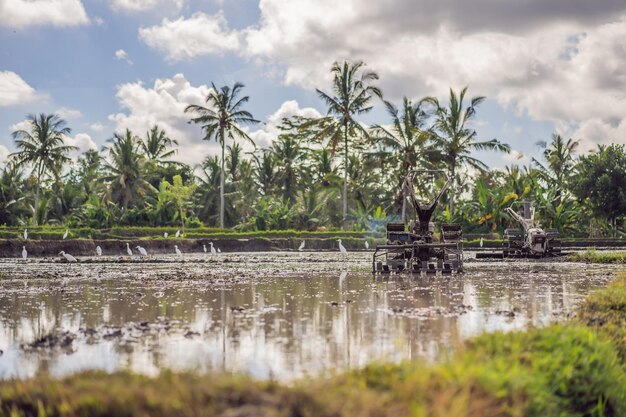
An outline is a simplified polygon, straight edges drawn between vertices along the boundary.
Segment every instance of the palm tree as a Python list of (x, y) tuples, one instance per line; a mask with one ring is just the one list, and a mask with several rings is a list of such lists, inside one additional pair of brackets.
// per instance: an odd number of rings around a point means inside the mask
[(137, 200), (138, 196), (144, 195), (149, 191), (157, 192), (144, 177), (144, 169), (145, 159), (139, 151), (140, 145), (140, 141), (128, 128), (123, 135), (117, 133), (107, 141), (113, 145), (103, 148), (104, 151), (108, 151), (109, 159), (105, 165), (106, 174), (102, 179), (110, 182), (111, 189), (110, 190), (112, 199), (118, 202), (123, 208), (127, 208), (130, 203)]
[(404, 178), (407, 172), (420, 166), (425, 168), (431, 166), (430, 161), (437, 158), (437, 150), (429, 143), (433, 132), (423, 129), (427, 115), (421, 108), (420, 104), (415, 105), (404, 96), (401, 114), (397, 107), (390, 102), (384, 101), (388, 113), (391, 117), (392, 123), (389, 128), (377, 124), (372, 127), (373, 137), (383, 148), (383, 154), (389, 154), (388, 149), (394, 154), (396, 160), (400, 162), (399, 168), (398, 184), (402, 189), (401, 197), (402, 201), (402, 221), (404, 222), (406, 215), (406, 190), (404, 186)]
[(335, 62), (330, 70), (333, 76), (332, 95), (316, 89), (318, 95), (328, 106), (327, 116), (321, 118), (314, 121), (316, 125), (315, 137), (322, 140), (328, 139), (328, 144), (333, 152), (339, 144), (343, 142), (344, 160), (343, 208), (343, 227), (346, 227), (348, 208), (348, 151), (349, 141), (357, 135), (369, 137), (367, 130), (354, 119), (354, 115), (360, 115), (369, 112), (372, 108), (371, 104), (372, 96), (383, 97), (380, 89), (369, 84), (380, 77), (374, 72), (364, 70), (365, 64), (360, 61), (353, 63), (346, 61), (341, 64)]
[(304, 161), (305, 154), (299, 143), (298, 139), (293, 135), (289, 133), (281, 133), (272, 145), (271, 150), (278, 166), (278, 177), (283, 201), (291, 206), (296, 202), (297, 194), (297, 189), (300, 176), (299, 168)]
[(213, 138), (220, 143), (221, 149), (220, 198), (220, 227), (224, 228), (224, 175), (225, 171), (224, 166), (225, 140), (228, 136), (233, 142), (236, 138), (245, 139), (254, 145), (254, 143), (247, 133), (238, 124), (254, 124), (259, 123), (250, 112), (242, 110), (242, 106), (249, 100), (249, 96), (238, 98), (239, 92), (245, 86), (237, 81), (232, 88), (224, 86), (219, 90), (212, 83), (212, 89), (205, 100), (207, 107), (196, 105), (190, 105), (185, 108), (185, 112), (194, 113), (198, 115), (190, 120), (194, 123), (200, 124), (205, 134), (203, 140), (209, 140)]
[(544, 142), (538, 142), (537, 144), (544, 148), (543, 156), (546, 162), (546, 166), (542, 165), (537, 159), (533, 158), (532, 161), (540, 170), (542, 178), (549, 184), (557, 187), (555, 198), (556, 205), (560, 204), (562, 193), (573, 173), (574, 162), (574, 155), (579, 144), (579, 140), (572, 140), (571, 138), (566, 141), (558, 134), (553, 134), (551, 142), (549, 146)]
[(18, 151), (10, 155), (15, 158), (17, 165), (29, 164), (33, 169), (33, 174), (36, 178), (37, 183), (33, 213), (33, 224), (37, 226), (41, 182), (49, 173), (57, 180), (64, 164), (70, 161), (67, 153), (78, 148), (64, 144), (64, 137), (72, 132), (64, 120), (53, 114), (47, 115), (42, 113), (38, 116), (28, 114), (27, 121), (30, 126), (30, 131), (20, 130), (11, 133)]
[(449, 107), (442, 107), (436, 97), (428, 97), (422, 100), (434, 106), (435, 114), (434, 133), (433, 137), (438, 146), (441, 153), (441, 157), (453, 181), (453, 191), (449, 196), (450, 213), (454, 216), (454, 193), (458, 191), (457, 187), (460, 181), (457, 175), (459, 169), (466, 165), (481, 171), (487, 168), (486, 164), (471, 155), (472, 151), (483, 150), (493, 150), (510, 153), (510, 146), (495, 139), (480, 142), (476, 141), (477, 132), (467, 126), (476, 113), (477, 106), (486, 99), (482, 96), (470, 98), (470, 105), (464, 108), (464, 100), (468, 87), (464, 87), (458, 96), (451, 88), (449, 94)]
[(159, 129), (158, 125), (154, 125), (146, 134), (145, 138), (139, 142), (139, 146), (145, 157), (149, 161), (155, 164), (171, 164), (176, 162), (167, 159), (177, 154), (177, 149), (170, 149), (175, 146), (178, 146), (178, 141), (169, 138), (164, 129)]

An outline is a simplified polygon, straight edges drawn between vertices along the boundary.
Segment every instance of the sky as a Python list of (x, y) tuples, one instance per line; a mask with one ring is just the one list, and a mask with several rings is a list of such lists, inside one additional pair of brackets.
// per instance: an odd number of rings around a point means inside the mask
[[(314, 88), (330, 91), (330, 67), (334, 61), (361, 60), (381, 77), (377, 84), (383, 91), (385, 99), (399, 104), (404, 96), (414, 100), (433, 95), (447, 103), (448, 90), (469, 86), (468, 96), (487, 96), (473, 124), (481, 140), (497, 138), (513, 147), (511, 155), (483, 152), (476, 154), (493, 168), (526, 163), (542, 153), (536, 142), (549, 140), (555, 132), (581, 141), (581, 151), (593, 150), (599, 144), (626, 142), (626, 0), (523, 0), (513, 1), (473, 0), (179, 0), (0, 0), (0, 165), (14, 149), (11, 132), (25, 127), (26, 114), (55, 112), (67, 121), (73, 132), (67, 141), (83, 150), (102, 147), (113, 134), (128, 128), (142, 137), (155, 122), (181, 145), (176, 159), (193, 165), (217, 151), (217, 143), (202, 141), (199, 130), (182, 111), (189, 103), (202, 104), (213, 83), (219, 87), (241, 81), (245, 86), (243, 93), (251, 97), (247, 108), (262, 124), (247, 128), (259, 146), (268, 146), (276, 135), (276, 127), (282, 118), (293, 115), (318, 116), (326, 111)], [(390, 120), (379, 101), (371, 112), (360, 119), (365, 123), (386, 123)]]

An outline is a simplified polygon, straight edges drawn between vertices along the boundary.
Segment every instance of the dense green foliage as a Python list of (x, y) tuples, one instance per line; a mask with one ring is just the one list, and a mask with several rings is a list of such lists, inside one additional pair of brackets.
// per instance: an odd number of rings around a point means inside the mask
[[(207, 156), (197, 168), (172, 161), (177, 151), (177, 142), (156, 125), (141, 137), (129, 130), (113, 134), (105, 148), (86, 152), (69, 166), (70, 147), (64, 145), (64, 137), (70, 132), (64, 121), (53, 115), (30, 116), (30, 130), (14, 132), (16, 151), (0, 170), (0, 226), (58, 225), (62, 227), (104, 229), (121, 226), (222, 227), (241, 231), (294, 229), (299, 230), (334, 230), (346, 225), (348, 230), (381, 231), (386, 222), (412, 216), (412, 208), (407, 207), (402, 178), (412, 169), (441, 169), (453, 178), (453, 185), (443, 198), (437, 221), (460, 222), (465, 233), (500, 233), (512, 222), (504, 209), (525, 199), (533, 200), (541, 225), (558, 229), (565, 236), (623, 236), (626, 211), (626, 152), (622, 146), (599, 147), (595, 152), (581, 156), (576, 154), (578, 141), (555, 135), (543, 145), (543, 157), (524, 167), (512, 165), (503, 170), (489, 169), (480, 159), (479, 150), (509, 152), (511, 147), (499, 140), (481, 138), (474, 120), (484, 97), (469, 97), (467, 87), (458, 92), (450, 90), (447, 104), (430, 96), (414, 102), (406, 98), (400, 106), (379, 99), (383, 92), (371, 84), (379, 78), (362, 63), (336, 63), (332, 69), (333, 80), (331, 92), (316, 90), (328, 109), (327, 115), (313, 119), (294, 117), (282, 121), (269, 147), (248, 152), (235, 139), (251, 140), (241, 126), (257, 122), (244, 108), (249, 96), (239, 96), (244, 85), (212, 89), (205, 106), (192, 105), (187, 108), (191, 123), (199, 124), (202, 138), (219, 142), (222, 155)], [(357, 119), (376, 105), (384, 105), (390, 118), (367, 126)], [(416, 187), (421, 197), (427, 197), (442, 179), (419, 178)]]
[(592, 293), (583, 304), (573, 322), (520, 332), (486, 334), (470, 340), (464, 349), (448, 360), (434, 365), (412, 362), (397, 364), (372, 364), (363, 369), (325, 378), (304, 380), (288, 386), (272, 382), (255, 381), (244, 377), (180, 374), (165, 372), (154, 378), (119, 372), (110, 375), (100, 372), (86, 372), (59, 380), (43, 375), (31, 379), (0, 382), (0, 416), (167, 416), (171, 415), (188, 416), (222, 415), (237, 416), (457, 416), (461, 417), (520, 416), (593, 416), (618, 417), (626, 414), (626, 276), (622, 275), (605, 289)]
[(598, 153), (581, 157), (577, 168), (576, 179), (573, 183), (573, 191), (579, 198), (588, 200), (595, 215), (607, 218), (615, 228), (616, 219), (626, 215), (626, 155), (623, 145), (613, 144), (607, 147), (600, 146)]

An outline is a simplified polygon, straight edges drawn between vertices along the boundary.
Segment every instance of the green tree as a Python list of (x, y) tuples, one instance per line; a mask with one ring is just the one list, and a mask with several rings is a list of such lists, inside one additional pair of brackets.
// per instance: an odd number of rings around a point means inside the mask
[(458, 95), (451, 88), (449, 92), (449, 106), (447, 107), (441, 105), (436, 97), (427, 97), (423, 101), (434, 106), (435, 117), (433, 137), (441, 153), (441, 158), (445, 164), (449, 174), (453, 179), (453, 188), (449, 194), (450, 213), (454, 216), (454, 194), (459, 192), (460, 181), (457, 174), (462, 167), (466, 165), (481, 171), (487, 168), (484, 163), (472, 155), (472, 152), (479, 150), (493, 150), (510, 153), (510, 146), (495, 139), (487, 141), (476, 141), (477, 132), (469, 126), (469, 122), (475, 117), (477, 108), (486, 98), (482, 96), (470, 98), (470, 106), (464, 107), (464, 102), (468, 87), (464, 87)]
[(427, 116), (420, 106), (412, 103), (404, 96), (401, 114), (397, 107), (388, 101), (384, 102), (392, 123), (390, 127), (383, 126), (377, 124), (372, 127), (372, 137), (378, 145), (382, 146), (382, 155), (393, 158), (392, 167), (396, 167), (397, 188), (402, 190), (399, 195), (402, 201), (401, 208), (401, 216), (403, 222), (406, 217), (406, 208), (407, 192), (404, 186), (404, 179), (406, 174), (419, 166), (423, 168), (429, 168), (433, 165), (429, 162), (437, 158), (436, 151), (430, 142), (431, 132), (423, 127)]
[[(343, 204), (343, 226), (345, 230), (348, 210), (348, 168), (349, 142), (354, 140), (356, 136), (369, 137), (367, 130), (353, 118), (357, 115), (361, 115), (368, 112), (372, 109), (371, 101), (374, 95), (382, 99), (382, 93), (379, 88), (369, 84), (379, 78), (375, 72), (365, 70), (365, 64), (361, 61), (353, 63), (346, 61), (341, 64), (335, 61), (330, 71), (333, 76), (332, 93), (326, 93), (316, 88), (318, 95), (328, 107), (327, 116), (321, 118), (314, 121), (316, 127), (314, 135), (318, 140), (326, 140), (333, 153), (339, 144), (343, 144), (344, 162)], [(312, 125), (307, 123), (304, 127)]]
[(24, 203), (26, 183), (22, 168), (9, 159), (5, 164), (0, 174), (0, 224), (11, 225), (17, 225), (19, 217), (27, 215), (28, 211)]
[(111, 145), (103, 149), (108, 152), (109, 159), (106, 163), (104, 168), (106, 173), (102, 180), (110, 182), (110, 197), (124, 208), (137, 201), (149, 192), (157, 192), (145, 178), (144, 171), (145, 158), (139, 151), (140, 144), (138, 139), (128, 128), (123, 135), (117, 133), (108, 141)]
[(179, 213), (183, 233), (184, 235), (185, 208), (196, 188), (196, 184), (184, 185), (182, 177), (179, 175), (175, 175), (173, 179), (173, 183), (169, 183), (167, 180), (163, 180), (163, 187), (166, 199), (173, 201)]
[(65, 121), (56, 115), (47, 115), (42, 113), (38, 116), (32, 115), (27, 115), (27, 121), (30, 126), (30, 131), (18, 130), (11, 133), (18, 151), (10, 155), (15, 158), (16, 163), (20, 166), (26, 164), (32, 167), (37, 183), (33, 211), (33, 224), (38, 225), (39, 200), (41, 188), (41, 183), (49, 174), (58, 180), (63, 165), (69, 161), (68, 153), (78, 148), (64, 144), (64, 137), (72, 132)]
[(532, 161), (539, 169), (542, 175), (541, 176), (549, 186), (557, 188), (555, 195), (555, 204), (559, 205), (561, 201), (561, 197), (563, 192), (566, 188), (573, 174), (573, 167), (575, 163), (574, 155), (579, 145), (579, 141), (570, 138), (566, 142), (559, 134), (553, 134), (550, 145), (544, 142), (537, 143), (544, 148), (543, 155), (546, 165), (541, 164), (537, 159), (533, 158)]
[(578, 199), (588, 202), (594, 214), (607, 219), (614, 233), (616, 229), (617, 219), (626, 215), (626, 155), (623, 145), (613, 144), (607, 147), (599, 145), (596, 152), (585, 156), (581, 156), (575, 167), (575, 176), (572, 182), (572, 190)]
[(214, 139), (219, 142), (221, 150), (220, 193), (220, 227), (224, 228), (224, 221), (225, 163), (225, 141), (227, 137), (234, 141), (238, 138), (247, 140), (254, 145), (254, 143), (247, 133), (241, 128), (239, 124), (254, 124), (259, 123), (250, 112), (243, 110), (243, 105), (249, 101), (249, 96), (239, 97), (239, 92), (245, 86), (240, 83), (235, 83), (232, 88), (224, 86), (219, 90), (212, 84), (213, 88), (206, 98), (207, 107), (196, 105), (190, 105), (185, 108), (185, 113), (194, 113), (198, 115), (190, 120), (194, 123), (200, 124), (204, 135), (203, 140), (209, 140)]

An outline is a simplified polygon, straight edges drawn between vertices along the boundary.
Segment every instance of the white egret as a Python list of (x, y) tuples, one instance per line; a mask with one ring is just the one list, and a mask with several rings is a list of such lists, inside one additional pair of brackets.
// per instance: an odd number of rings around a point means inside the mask
[(23, 235), (25, 240), (29, 239), (28, 238), (28, 233), (27, 228), (24, 229), (24, 233)]
[(25, 246), (23, 246), (22, 253), (22, 257), (25, 261), (27, 258), (27, 249), (26, 251)]
[(142, 257), (147, 256), (148, 256), (146, 249), (140, 246), (136, 246), (136, 248), (139, 252)]
[(97, 256), (101, 256), (102, 254), (102, 250), (100, 246), (97, 246), (96, 248), (96, 252)]
[(209, 242), (209, 244), (211, 248), (210, 251), (211, 249), (211, 254), (214, 255), (217, 253), (217, 252), (213, 244), (213, 242)]
[(480, 243), (480, 247), (483, 247), (483, 237), (481, 237), (480, 241), (479, 245)]
[(303, 250), (305, 246), (305, 241), (303, 240), (299, 246), (298, 250), (300, 251), (304, 251)]
[(180, 234), (180, 230), (177, 230), (176, 235), (175, 233), (176, 238), (179, 238)]
[(182, 257), (182, 253), (178, 247), (177, 245), (173, 246), (175, 247), (176, 256), (178, 257)]
[(167, 238), (168, 236), (168, 232), (164, 232), (163, 236), (165, 237), (163, 238)]
[(346, 249), (342, 244), (342, 243), (341, 239), (339, 239), (337, 240), (340, 252), (344, 255), (347, 255), (348, 253)]
[(63, 236), (63, 239), (66, 239), (68, 237), (69, 233), (69, 229), (66, 229), (66, 230)]
[(217, 249), (217, 252), (220, 253), (221, 253), (221, 251), (218, 247)]
[(368, 249), (369, 249), (369, 243), (366, 239), (365, 241), (365, 248)]
[(203, 249), (205, 253), (207, 253), (207, 249), (205, 244), (203, 244)]
[(133, 253), (130, 247), (129, 248), (129, 244), (127, 241), (127, 254), (130, 256), (134, 255), (133, 254)]
[(64, 256), (67, 261), (71, 263), (77, 262), (77, 259), (73, 256), (70, 254), (65, 253), (65, 251), (62, 251), (58, 254)]

